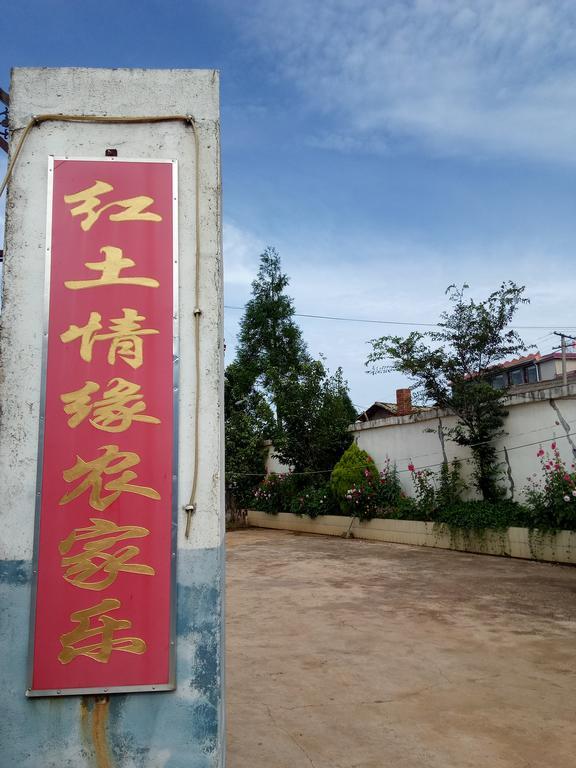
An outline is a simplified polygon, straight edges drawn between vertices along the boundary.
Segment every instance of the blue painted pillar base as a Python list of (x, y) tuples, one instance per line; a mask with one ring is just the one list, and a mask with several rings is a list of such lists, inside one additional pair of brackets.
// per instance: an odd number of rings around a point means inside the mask
[(3, 702), (0, 723), (0, 765), (22, 768), (194, 768), (217, 768), (223, 765), (224, 724), (222, 690), (222, 597), (223, 547), (211, 549), (179, 550), (177, 596), (177, 690), (173, 692), (115, 694), (108, 697), (74, 697), (26, 699), (27, 655), (32, 566), (30, 561), (0, 560), (0, 594), (2, 617), (0, 637), (0, 688)]

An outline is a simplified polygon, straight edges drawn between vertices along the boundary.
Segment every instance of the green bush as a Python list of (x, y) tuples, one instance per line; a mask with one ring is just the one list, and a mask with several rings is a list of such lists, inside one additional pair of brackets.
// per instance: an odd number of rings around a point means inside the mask
[(263, 479), (254, 492), (254, 500), (253, 505), (255, 509), (271, 514), (277, 514), (281, 512), (291, 512), (291, 502), (294, 492), (295, 478), (288, 474), (280, 474), (270, 473)]
[(297, 490), (293, 495), (290, 502), (290, 511), (299, 516), (306, 515), (311, 518), (315, 518), (321, 515), (326, 515), (339, 514), (340, 510), (332, 492), (329, 482), (323, 482), (314, 486), (310, 484)]
[(360, 449), (354, 441), (344, 453), (333, 469), (330, 482), (332, 490), (343, 514), (354, 514), (353, 509), (357, 507), (356, 500), (350, 497), (350, 492), (355, 488), (359, 488), (367, 479), (375, 482), (378, 478), (378, 473), (375, 463), (366, 451)]
[(378, 491), (379, 516), (384, 517), (386, 512), (393, 511), (401, 506), (405, 505), (406, 496), (402, 490), (397, 470), (396, 463), (392, 464), (389, 458), (387, 458), (384, 467), (379, 476)]
[(527, 511), (525, 507), (509, 499), (504, 499), (499, 501), (491, 501), (477, 500), (461, 501), (450, 506), (439, 508), (435, 517), (435, 522), (447, 524), (450, 528), (459, 528), (471, 531), (480, 531), (484, 529), (503, 529), (513, 526), (525, 527), (529, 524)]
[(455, 460), (450, 464), (444, 461), (439, 472), (435, 474), (430, 468), (416, 469), (412, 463), (408, 464), (408, 469), (411, 473), (415, 491), (415, 507), (421, 520), (436, 520), (441, 512), (446, 509), (463, 504), (461, 497), (466, 485), (460, 477), (461, 467), (459, 460)]
[(398, 509), (406, 506), (406, 498), (401, 488), (396, 467), (387, 459), (384, 468), (380, 474), (374, 474), (365, 468), (359, 480), (352, 485), (346, 492), (346, 513), (363, 520), (368, 520), (377, 517), (383, 518), (393, 516)]
[(576, 474), (574, 465), (568, 470), (554, 442), (551, 455), (539, 450), (543, 474), (541, 480), (533, 475), (526, 493), (527, 504), (523, 506), (509, 499), (463, 501), (462, 496), (465, 486), (460, 476), (460, 464), (456, 461), (451, 464), (445, 463), (437, 473), (426, 468), (418, 470), (410, 463), (408, 467), (414, 483), (415, 495), (411, 499), (402, 492), (396, 467), (388, 459), (380, 475), (370, 456), (354, 444), (345, 452), (333, 471), (329, 482), (320, 475), (293, 475), (271, 474), (266, 476), (254, 492), (253, 507), (268, 513), (289, 512), (314, 518), (321, 515), (345, 514), (366, 520), (376, 517), (409, 520), (431, 521), (447, 525), (450, 529), (477, 532), (487, 529), (501, 530), (511, 526), (527, 527), (534, 530), (552, 531), (561, 529), (576, 530)]

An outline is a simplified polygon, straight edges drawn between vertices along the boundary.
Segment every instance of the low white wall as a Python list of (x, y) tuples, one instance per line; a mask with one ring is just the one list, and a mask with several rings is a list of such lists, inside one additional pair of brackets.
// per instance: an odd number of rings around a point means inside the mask
[[(534, 473), (541, 477), (540, 463), (536, 454), (540, 446), (549, 451), (551, 442), (556, 441), (561, 454), (568, 467), (576, 461), (576, 411), (576, 383), (564, 386), (544, 387), (512, 395), (507, 404), (509, 413), (504, 426), (506, 434), (495, 443), (502, 464), (503, 482), (516, 500), (521, 500), (530, 475)], [(433, 409), (421, 413), (355, 424), (350, 427), (359, 447), (369, 453), (379, 469), (383, 468), (388, 458), (396, 464), (403, 489), (410, 495), (415, 494), (408, 465), (411, 461), (416, 468), (431, 467), (434, 471), (445, 460), (461, 459), (462, 465), (462, 477), (471, 487), (473, 469), (470, 450), (442, 437), (441, 430), (455, 426), (456, 417), (439, 409)]]
[(447, 526), (418, 521), (379, 519), (361, 522), (346, 516), (323, 516), (313, 519), (286, 513), (274, 515), (252, 510), (248, 512), (248, 522), (251, 526), (341, 537), (349, 531), (357, 538), (392, 543), (432, 547), (476, 553), (571, 564), (576, 565), (576, 531), (562, 531), (556, 534), (543, 534), (524, 528), (512, 527), (501, 531), (487, 530), (475, 535), (464, 530), (451, 532)]

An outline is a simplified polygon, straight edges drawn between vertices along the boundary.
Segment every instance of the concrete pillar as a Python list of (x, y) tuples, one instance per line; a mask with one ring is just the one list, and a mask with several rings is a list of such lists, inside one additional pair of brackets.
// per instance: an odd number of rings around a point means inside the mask
[(197, 122), (201, 144), (200, 187), (202, 260), (200, 273), (201, 331), (200, 469), (197, 502), (190, 538), (184, 538), (185, 516), (182, 510), (178, 522), (177, 625), (177, 690), (170, 692), (27, 699), (27, 646), (30, 606), (41, 369), (46, 221), (47, 156), (103, 157), (107, 148), (117, 148), (119, 158), (176, 158), (179, 168), (179, 307), (180, 315), (179, 510), (189, 501), (193, 461), (194, 393), (194, 210), (195, 160), (191, 128), (181, 123), (106, 125), (48, 122), (32, 129), (11, 179), (7, 204), (3, 301), (0, 343), (0, 512), (2, 524), (0, 571), (2, 618), (0, 630), (0, 684), (4, 710), (0, 725), (2, 763), (20, 768), (97, 766), (101, 768), (205, 768), (224, 765), (223, 673), (222, 658), (223, 541), (222, 360), (222, 280), (220, 192), (218, 74), (209, 70), (15, 69), (12, 76), (10, 118), (11, 152), (33, 114), (52, 113), (137, 116), (144, 115), (191, 114)]

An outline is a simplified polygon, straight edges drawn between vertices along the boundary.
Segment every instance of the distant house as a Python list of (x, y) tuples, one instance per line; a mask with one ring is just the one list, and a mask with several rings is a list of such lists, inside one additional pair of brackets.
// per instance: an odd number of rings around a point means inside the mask
[[(514, 387), (543, 382), (549, 382), (562, 378), (562, 356), (560, 352), (553, 352), (542, 356), (539, 352), (507, 361), (499, 365), (490, 381), (495, 388), (502, 389), (508, 387)], [(569, 379), (576, 377), (576, 352), (566, 352), (566, 365)]]
[(404, 416), (428, 409), (425, 407), (412, 405), (410, 389), (406, 388), (396, 390), (396, 403), (376, 401), (372, 405), (359, 415), (357, 422), (369, 422), (393, 417)]
[[(525, 390), (561, 383), (562, 375), (562, 352), (554, 352), (543, 355), (538, 352), (503, 362), (494, 368), (494, 372), (490, 379), (493, 387), (498, 389), (511, 388), (512, 392), (518, 392), (520, 387)], [(366, 423), (424, 412), (432, 409), (428, 406), (412, 406), (410, 389), (405, 388), (396, 390), (396, 402), (389, 402), (377, 401), (358, 416), (356, 422)], [(576, 352), (566, 352), (566, 366), (569, 383), (576, 380)]]

